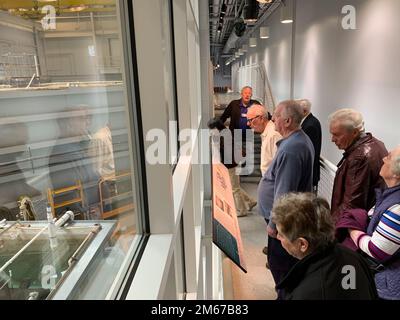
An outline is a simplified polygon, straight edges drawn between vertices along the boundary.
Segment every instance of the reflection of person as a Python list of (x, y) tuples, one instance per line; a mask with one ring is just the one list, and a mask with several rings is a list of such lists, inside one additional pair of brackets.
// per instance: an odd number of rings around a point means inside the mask
[[(100, 178), (104, 179), (104, 183), (101, 183), (99, 191), (102, 197), (101, 201), (104, 199), (110, 198), (113, 194), (117, 192), (115, 167), (113, 146), (112, 139), (112, 135), (109, 124), (104, 124), (103, 126), (99, 127), (95, 133), (91, 137), (89, 149), (89, 156), (90, 156), (97, 174)], [(110, 211), (113, 207), (112, 203), (103, 202), (101, 208), (105, 211)]]
[(268, 261), (270, 269), (276, 283), (280, 282), (290, 269), (297, 261), (284, 250), (279, 240), (276, 239), (276, 227), (270, 219), (271, 211), (275, 200), (284, 194), (291, 192), (312, 192), (312, 174), (314, 154), (314, 149), (312, 143), (308, 137), (300, 128), (300, 124), (303, 117), (302, 107), (295, 101), (289, 100), (280, 103), (277, 108), (273, 116), (276, 130), (280, 133), (283, 139), (277, 142), (278, 147), (277, 152), (269, 168), (260, 181), (258, 188), (258, 204), (261, 213), (268, 224), (267, 228), (268, 236)]
[(322, 138), (322, 134), (321, 125), (319, 121), (311, 112), (311, 102), (307, 99), (300, 99), (299, 102), (303, 109), (304, 115), (301, 125), (302, 130), (307, 134), (313, 144), (315, 153), (314, 159), (313, 174), (313, 184), (314, 192), (317, 192), (318, 188), (318, 183), (320, 179), (320, 159)]
[(114, 156), (111, 131), (109, 125), (105, 125), (97, 130), (91, 137), (90, 144), (90, 155), (94, 158), (95, 164), (96, 169), (99, 175), (103, 177), (115, 175), (115, 169)]
[[(234, 130), (240, 130), (242, 140), (240, 141), (233, 140), (234, 149), (242, 155), (242, 150), (246, 150), (246, 139), (250, 139), (250, 135), (246, 135), (246, 131), (250, 129), (247, 124), (247, 116), (248, 108), (253, 104), (261, 104), (257, 101), (251, 99), (252, 95), (252, 88), (248, 86), (242, 88), (241, 93), (241, 99), (231, 101), (223, 113), (220, 118), (224, 124), (229, 117), (230, 119), (229, 129), (232, 131), (232, 137), (235, 137)], [(257, 202), (240, 187), (240, 178), (237, 177), (236, 170), (230, 170), (231, 179), (236, 181), (233, 192), (241, 209), (242, 213), (241, 215), (246, 215), (247, 211), (251, 211), (257, 203)], [(251, 167), (251, 162), (246, 164)], [(249, 157), (248, 161), (254, 157)], [(254, 150), (254, 148), (249, 148), (250, 150)], [(249, 143), (253, 143), (253, 141), (249, 141)]]
[[(24, 177), (24, 172), (18, 164), (18, 158), (25, 152), (23, 151), (0, 152), (0, 204), (12, 203), (17, 204), (17, 199), (21, 196), (28, 196), (30, 197), (41, 194), (38, 191), (27, 183)], [(28, 141), (28, 132), (25, 124), (21, 123), (16, 123), (12, 124), (6, 124), (0, 125), (0, 149), (11, 147), (22, 148), (26, 151), (26, 144)]]
[(377, 295), (373, 277), (366, 262), (356, 253), (334, 242), (334, 227), (328, 204), (325, 200), (310, 193), (302, 194), (289, 193), (283, 196), (274, 204), (272, 219), (276, 224), (278, 232), (278, 238), (287, 252), (299, 260), (281, 282), (276, 285), (282, 299), (299, 300), (365, 300), (376, 299)]
[(379, 171), (382, 165), (382, 159), (387, 155), (387, 151), (383, 143), (377, 139), (373, 137), (371, 133), (365, 133), (363, 117), (358, 111), (351, 109), (340, 109), (329, 116), (330, 126), (330, 132), (332, 136), (332, 140), (338, 148), (345, 151), (341, 160), (338, 165), (333, 187), (331, 208), (333, 216), (335, 220), (339, 219), (344, 210), (354, 208), (358, 208), (369, 210), (373, 205), (375, 201), (375, 189), (384, 187), (384, 183), (382, 179), (379, 175)]
[[(86, 106), (81, 106), (72, 110), (67, 110), (76, 113), (67, 118), (59, 118), (58, 122), (60, 133), (59, 139), (53, 148), (49, 160), (49, 165), (50, 177), (53, 189), (59, 189), (75, 185), (79, 179), (83, 186), (84, 201), (84, 205), (75, 204), (68, 207), (70, 210), (85, 213), (89, 212), (89, 208), (98, 205), (99, 201), (98, 183), (99, 179), (99, 175), (89, 153), (90, 139), (89, 131), (90, 117)], [(68, 137), (68, 142), (65, 141)]]
[(264, 106), (255, 104), (253, 104), (248, 110), (247, 114), (248, 124), (254, 131), (261, 134), (262, 143), (261, 148), (261, 160), (260, 167), (262, 175), (267, 171), (276, 153), (277, 147), (277, 142), (283, 138), (275, 129), (275, 124), (271, 121), (269, 119), (268, 113)]
[(376, 204), (368, 213), (370, 219), (367, 229), (361, 230), (350, 229), (350, 235), (356, 245), (360, 249), (379, 263), (383, 269), (375, 275), (375, 279), (379, 297), (383, 299), (400, 300), (400, 200), (400, 146), (398, 146), (383, 159), (384, 163), (380, 171), (380, 175), (384, 180), (387, 186), (385, 190), (377, 190)]

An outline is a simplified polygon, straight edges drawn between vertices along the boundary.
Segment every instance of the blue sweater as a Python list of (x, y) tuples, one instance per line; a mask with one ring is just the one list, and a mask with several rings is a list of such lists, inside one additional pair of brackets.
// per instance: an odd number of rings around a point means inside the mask
[[(284, 194), (291, 192), (312, 192), (313, 171), (314, 151), (313, 144), (307, 135), (301, 130), (295, 132), (288, 137), (279, 141), (277, 144), (278, 147), (277, 152), (269, 168), (260, 181), (258, 188), (258, 203), (260, 211), (264, 218), (270, 219), (272, 208), (275, 200)], [(275, 229), (275, 226), (270, 220), (269, 225)]]

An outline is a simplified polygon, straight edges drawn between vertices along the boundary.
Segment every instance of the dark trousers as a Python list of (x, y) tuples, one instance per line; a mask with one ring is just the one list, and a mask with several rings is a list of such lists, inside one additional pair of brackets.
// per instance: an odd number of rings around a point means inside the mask
[[(280, 283), (289, 271), (299, 260), (288, 254), (286, 250), (282, 246), (280, 241), (276, 238), (268, 237), (268, 261), (270, 269), (276, 285)], [(280, 293), (278, 289), (278, 299), (282, 298)]]

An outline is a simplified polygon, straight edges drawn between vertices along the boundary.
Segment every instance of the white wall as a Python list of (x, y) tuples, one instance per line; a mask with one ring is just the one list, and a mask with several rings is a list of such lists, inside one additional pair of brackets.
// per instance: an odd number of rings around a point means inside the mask
[[(292, 37), (291, 39), (292, 24), (284, 25), (280, 23), (280, 12), (276, 11), (268, 19), (267, 25), (270, 26), (271, 35), (269, 39), (260, 39), (258, 29), (253, 32), (253, 36), (257, 39), (257, 47), (249, 49), (247, 53), (233, 63), (232, 72), (232, 78), (234, 79), (240, 69), (246, 68), (246, 66), (257, 66), (263, 63), (267, 72), (276, 101), (287, 100), (290, 94), (291, 57), (291, 49)], [(251, 85), (254, 89), (257, 85), (254, 83), (250, 83), (253, 77), (247, 70), (247, 75), (246, 84), (239, 81), (239, 87), (245, 85)], [(257, 94), (257, 98), (261, 98), (262, 94)], [(243, 43), (248, 45), (248, 39)], [(235, 88), (235, 90), (240, 90), (240, 88)]]
[[(313, 102), (313, 111), (321, 121), (323, 132), (322, 154), (335, 163), (341, 158), (341, 153), (330, 141), (327, 121), (328, 115), (339, 108), (352, 107), (363, 113), (366, 124), (366, 129), (385, 142), (388, 150), (400, 143), (396, 127), (400, 114), (400, 109), (397, 105), (400, 86), (398, 57), (400, 56), (400, 39), (397, 32), (400, 28), (398, 16), (400, 9), (400, 0), (338, 0), (332, 1), (310, 0), (297, 0), (296, 10), (295, 57), (293, 62), (294, 74), (294, 98), (307, 97)], [(271, 83), (273, 94), (277, 101), (290, 97), (290, 72), (291, 64), (290, 49), (291, 37), (289, 27), (279, 23), (279, 9), (265, 23), (271, 27), (271, 38), (267, 40), (265, 45), (256, 47), (257, 57), (265, 64)], [(341, 8), (346, 5), (352, 5), (356, 8), (357, 30), (343, 30)], [(246, 65), (251, 63), (252, 50), (250, 51), (250, 58), (246, 58)], [(258, 39), (258, 44), (263, 40)]]
[[(332, 1), (304, 0), (298, 1), (297, 10), (295, 75), (295, 97), (308, 97), (314, 102), (314, 111), (321, 121), (325, 136), (322, 153), (335, 162), (340, 159), (340, 154), (335, 147), (328, 139), (327, 116), (338, 108), (349, 107), (357, 109), (364, 115), (367, 131), (371, 131), (374, 135), (383, 140), (389, 149), (400, 143), (396, 133), (400, 111), (397, 105), (400, 86), (398, 57), (400, 56), (400, 39), (396, 31), (400, 29), (398, 17), (400, 10), (400, 0), (382, 0)], [(351, 3), (356, 9), (357, 30), (344, 30), (341, 25), (341, 10), (343, 6)]]

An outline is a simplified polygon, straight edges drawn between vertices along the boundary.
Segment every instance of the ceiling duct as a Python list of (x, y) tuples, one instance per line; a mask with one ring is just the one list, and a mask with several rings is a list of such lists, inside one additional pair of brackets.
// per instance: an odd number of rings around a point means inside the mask
[(240, 18), (236, 20), (235, 21), (233, 30), (228, 39), (224, 47), (223, 52), (225, 54), (229, 53), (229, 51), (233, 48), (235, 48), (236, 42), (239, 38), (243, 36), (246, 30), (246, 25), (243, 20), (243, 19)]

